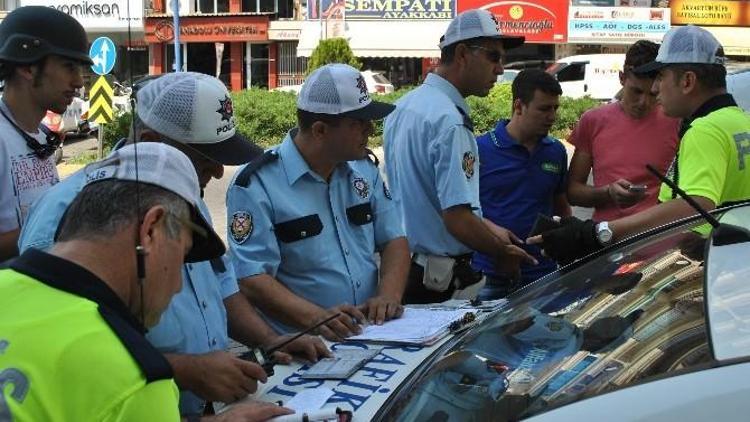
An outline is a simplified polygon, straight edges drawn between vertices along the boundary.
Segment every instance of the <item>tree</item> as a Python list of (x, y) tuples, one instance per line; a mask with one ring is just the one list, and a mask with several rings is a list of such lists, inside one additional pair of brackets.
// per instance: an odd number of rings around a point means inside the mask
[(308, 65), (307, 75), (316, 69), (330, 63), (342, 63), (350, 65), (356, 69), (360, 69), (362, 65), (354, 55), (346, 39), (341, 38), (322, 39), (312, 53)]

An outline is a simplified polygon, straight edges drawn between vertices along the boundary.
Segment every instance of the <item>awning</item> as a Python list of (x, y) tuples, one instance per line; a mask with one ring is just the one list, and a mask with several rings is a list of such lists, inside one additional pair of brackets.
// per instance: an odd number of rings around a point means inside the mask
[(722, 45), (726, 55), (750, 55), (750, 28), (746, 27), (714, 27), (704, 26), (703, 28), (712, 33)]
[[(444, 33), (450, 21), (446, 20), (433, 20), (429, 21), (346, 21), (345, 32), (350, 45), (356, 57), (440, 57), (440, 52), (438, 45), (439, 39)], [(301, 57), (309, 57), (320, 40), (321, 30), (320, 21), (304, 21), (296, 54)]]

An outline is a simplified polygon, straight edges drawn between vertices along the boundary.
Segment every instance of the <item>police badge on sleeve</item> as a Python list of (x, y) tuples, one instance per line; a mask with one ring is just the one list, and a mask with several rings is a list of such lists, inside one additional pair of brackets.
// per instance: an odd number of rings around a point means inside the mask
[(462, 164), (462, 168), (466, 176), (467, 180), (472, 178), (475, 172), (475, 164), (476, 158), (473, 152), (467, 150), (463, 155)]
[(241, 244), (249, 237), (252, 232), (254, 227), (252, 217), (250, 213), (246, 211), (237, 211), (232, 216), (230, 231), (233, 239), (236, 243)]
[(365, 179), (360, 177), (356, 177), (352, 183), (354, 188), (356, 192), (361, 198), (366, 199), (369, 195), (369, 185)]

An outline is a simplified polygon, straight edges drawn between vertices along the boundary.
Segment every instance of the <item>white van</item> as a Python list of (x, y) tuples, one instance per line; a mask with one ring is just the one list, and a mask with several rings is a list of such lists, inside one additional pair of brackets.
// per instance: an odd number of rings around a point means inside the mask
[(727, 89), (730, 94), (732, 94), (739, 106), (743, 108), (745, 112), (750, 113), (750, 70), (745, 70), (727, 75)]
[(595, 99), (606, 100), (612, 99), (620, 89), (619, 72), (622, 71), (625, 58), (625, 54), (594, 54), (590, 55), (578, 55), (563, 58), (557, 61), (548, 68), (547, 72), (555, 76), (560, 83), (563, 91), (563, 96), (578, 98), (588, 95)]

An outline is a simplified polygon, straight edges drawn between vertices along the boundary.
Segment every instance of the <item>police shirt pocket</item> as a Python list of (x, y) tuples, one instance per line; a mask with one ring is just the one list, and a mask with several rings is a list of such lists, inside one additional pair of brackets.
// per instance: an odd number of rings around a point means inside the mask
[(278, 240), (285, 243), (290, 243), (319, 235), (322, 232), (323, 226), (322, 222), (317, 214), (310, 215), (280, 223), (275, 224), (274, 229)]
[(350, 207), (346, 209), (346, 214), (348, 219), (350, 223), (354, 225), (361, 226), (367, 224), (371, 224), (373, 221), (373, 215), (371, 203), (367, 202), (362, 204), (361, 204)]

